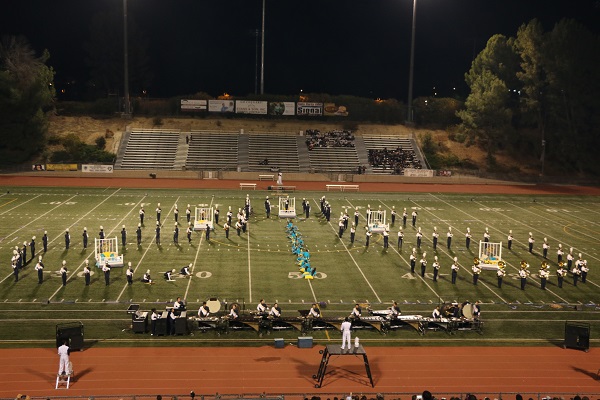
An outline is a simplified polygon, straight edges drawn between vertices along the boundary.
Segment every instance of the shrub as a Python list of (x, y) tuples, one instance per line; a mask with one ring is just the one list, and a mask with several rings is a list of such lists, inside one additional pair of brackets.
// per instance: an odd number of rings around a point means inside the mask
[(95, 142), (98, 149), (102, 150), (105, 148), (106, 144), (106, 140), (103, 136), (99, 136), (101, 137), (96, 138)]

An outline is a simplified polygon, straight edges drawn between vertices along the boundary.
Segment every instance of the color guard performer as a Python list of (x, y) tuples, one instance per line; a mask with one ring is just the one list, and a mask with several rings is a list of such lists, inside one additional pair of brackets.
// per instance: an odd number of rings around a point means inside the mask
[(547, 257), (548, 251), (550, 247), (548, 243), (546, 236), (544, 239), (544, 242), (542, 246), (543, 252), (543, 258), (546, 259), (547, 259)]
[(432, 234), (432, 240), (434, 252), (437, 248), (437, 246), (439, 235), (439, 234), (437, 231), (437, 227), (434, 227), (434, 230)]
[(421, 277), (424, 277), (425, 275), (427, 263), (426, 256), (426, 252), (424, 252), (420, 261), (421, 269)]
[(497, 271), (497, 282), (498, 288), (500, 288), (502, 287), (503, 279), (506, 273), (504, 267), (499, 267), (499, 268)]
[(416, 258), (416, 248), (413, 248), (412, 252), (409, 258), (410, 258), (410, 261), (411, 273), (413, 273), (415, 272)]
[(481, 268), (478, 263), (474, 263), (473, 267), (472, 265), (473, 277), (473, 284), (476, 285), (477, 285), (478, 279), (482, 269)]
[(467, 227), (467, 232), (465, 234), (465, 238), (466, 242), (465, 242), (467, 250), (468, 249), (470, 248), (471, 236), (472, 238), (471, 232), (469, 227)]
[(539, 273), (541, 285), (541, 290), (546, 290), (546, 286), (547, 280), (549, 276), (548, 266), (546, 262), (542, 262), (541, 267)]
[(451, 282), (452, 284), (456, 284), (456, 281), (459, 268), (459, 265), (457, 257), (454, 257), (453, 262), (453, 263), (451, 266)]
[(432, 265), (433, 269), (433, 281), (436, 282), (437, 282), (437, 278), (438, 276), (439, 270), (441, 267), (438, 261), (438, 257), (436, 256), (434, 256), (434, 261)]
[(398, 249), (401, 249), (402, 247), (404, 235), (402, 227), (400, 227), (398, 233), (398, 241), (397, 245)]
[(529, 253), (532, 253), (533, 251), (533, 247), (535, 240), (533, 237), (532, 232), (529, 232), (528, 245), (528, 249)]
[(514, 238), (512, 234), (512, 230), (509, 230), (509, 233), (507, 237), (507, 246), (508, 250), (511, 250), (512, 246), (512, 243)]

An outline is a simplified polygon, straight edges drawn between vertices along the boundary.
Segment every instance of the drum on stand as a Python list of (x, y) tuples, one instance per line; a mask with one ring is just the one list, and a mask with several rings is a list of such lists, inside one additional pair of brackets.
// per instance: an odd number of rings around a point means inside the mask
[(209, 308), (209, 310), (211, 314), (215, 314), (219, 312), (221, 308), (221, 302), (216, 298), (210, 298), (206, 303)]
[(473, 305), (469, 303), (466, 303), (462, 308), (462, 313), (465, 318), (469, 319), (473, 319)]

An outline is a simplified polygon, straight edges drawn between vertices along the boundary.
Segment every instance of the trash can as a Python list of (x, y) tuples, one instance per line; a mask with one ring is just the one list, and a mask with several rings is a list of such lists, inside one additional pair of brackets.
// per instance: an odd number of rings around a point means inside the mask
[(84, 342), (84, 325), (80, 322), (71, 322), (73, 323), (56, 324), (56, 344), (57, 348), (61, 346), (66, 339), (71, 350), (72, 351), (79, 351), (83, 350)]

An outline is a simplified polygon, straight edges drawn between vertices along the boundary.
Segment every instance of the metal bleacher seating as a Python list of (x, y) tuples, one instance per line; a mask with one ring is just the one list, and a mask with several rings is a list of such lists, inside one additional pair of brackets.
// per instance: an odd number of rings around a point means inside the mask
[(354, 173), (360, 164), (356, 148), (354, 147), (314, 147), (309, 153), (311, 169), (317, 172), (347, 172)]
[[(248, 171), (265, 171), (297, 172), (300, 170), (298, 148), (296, 136), (290, 133), (282, 134), (268, 133), (270, 134), (250, 133), (248, 136)], [(265, 159), (269, 160), (267, 164), (263, 163)]]
[[(392, 151), (400, 147), (406, 154), (407, 158), (401, 169), (408, 168), (421, 168), (422, 166), (421, 160), (418, 157), (417, 153), (413, 144), (413, 140), (407, 137), (375, 135), (363, 136), (364, 143), (368, 154), (370, 150), (382, 150), (386, 149)], [(371, 165), (372, 174), (391, 174), (395, 172), (390, 166), (376, 165)]]
[(176, 156), (180, 137), (180, 130), (142, 129), (133, 129), (129, 134), (121, 160), (118, 160), (116, 166), (118, 165), (120, 169), (132, 170), (149, 169), (174, 169)]
[(224, 132), (198, 131), (192, 130), (190, 133), (190, 138), (186, 163), (186, 169), (195, 170), (236, 170), (238, 166), (238, 151), (239, 133), (235, 132)]

